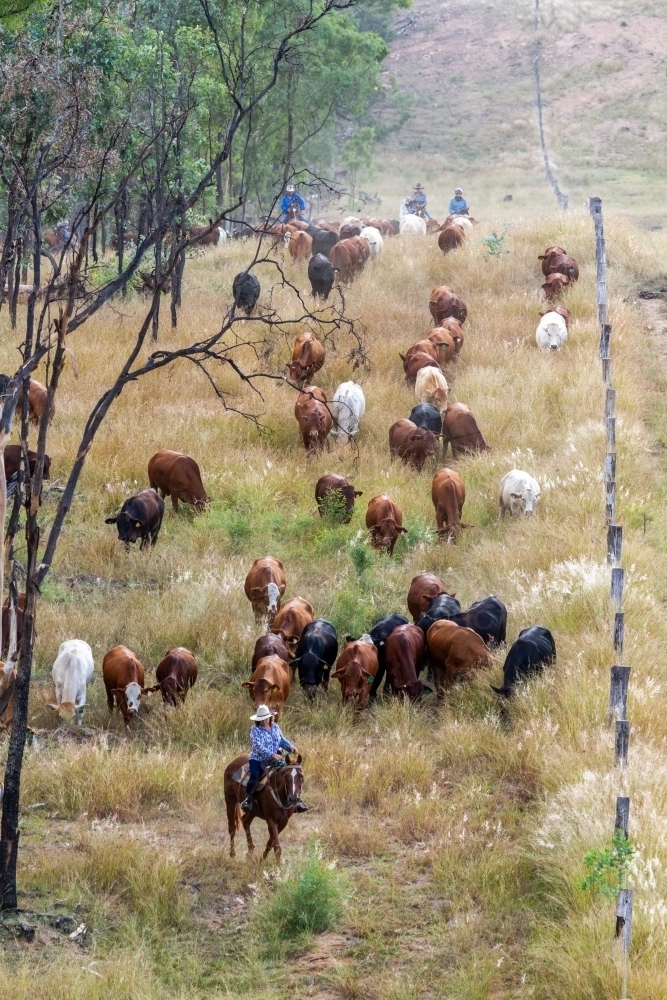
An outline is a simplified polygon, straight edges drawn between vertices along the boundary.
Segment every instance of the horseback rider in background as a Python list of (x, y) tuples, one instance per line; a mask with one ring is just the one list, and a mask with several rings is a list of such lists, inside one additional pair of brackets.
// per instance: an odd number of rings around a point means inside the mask
[(279, 218), (279, 223), (286, 223), (292, 219), (296, 218), (302, 221), (306, 222), (307, 220), (304, 214), (306, 208), (306, 204), (304, 200), (295, 190), (294, 185), (286, 185), (285, 192), (280, 203), (281, 214)]
[(429, 220), (431, 217), (427, 210), (427, 196), (421, 183), (416, 183), (413, 194), (409, 200), (409, 205), (410, 213), (420, 216)]
[(451, 199), (449, 205), (449, 215), (469, 215), (469, 210), (468, 204), (463, 196), (463, 192), (461, 188), (456, 188), (454, 198)]

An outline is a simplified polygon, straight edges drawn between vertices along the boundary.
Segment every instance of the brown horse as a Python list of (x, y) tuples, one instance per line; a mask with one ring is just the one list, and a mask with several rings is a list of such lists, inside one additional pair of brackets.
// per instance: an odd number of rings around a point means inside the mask
[(302, 758), (300, 753), (293, 763), (288, 755), (286, 765), (271, 770), (267, 784), (261, 790), (255, 792), (253, 810), (244, 814), (239, 806), (246, 794), (245, 787), (232, 776), (249, 760), (249, 755), (243, 754), (233, 760), (226, 768), (224, 774), (224, 790), (230, 840), (230, 857), (235, 857), (235, 834), (242, 824), (246, 834), (249, 854), (253, 854), (255, 846), (249, 829), (254, 818), (264, 819), (269, 829), (269, 838), (262, 856), (264, 860), (272, 847), (278, 864), (281, 857), (281, 847), (278, 836), (287, 825), (298, 804), (303, 784)]

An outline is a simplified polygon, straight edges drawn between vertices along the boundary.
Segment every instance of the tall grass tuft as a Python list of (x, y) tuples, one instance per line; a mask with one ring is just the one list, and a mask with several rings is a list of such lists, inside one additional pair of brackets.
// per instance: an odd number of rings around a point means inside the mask
[(271, 886), (265, 889), (254, 913), (254, 921), (256, 929), (266, 946), (273, 947), (284, 941), (291, 941), (322, 933), (332, 928), (341, 917), (349, 891), (349, 884), (346, 876), (337, 869), (335, 861), (328, 862), (324, 859), (319, 841), (311, 844), (306, 856), (300, 860), (292, 863), (273, 881)]

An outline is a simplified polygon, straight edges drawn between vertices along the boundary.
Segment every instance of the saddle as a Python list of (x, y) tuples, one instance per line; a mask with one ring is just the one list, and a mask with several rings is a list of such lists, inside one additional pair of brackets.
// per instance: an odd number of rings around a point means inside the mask
[[(247, 788), (249, 777), (249, 765), (247, 762), (233, 774), (233, 780)], [(255, 794), (263, 789), (266, 785), (270, 775), (279, 762), (275, 762), (274, 766), (265, 769), (255, 788)]]

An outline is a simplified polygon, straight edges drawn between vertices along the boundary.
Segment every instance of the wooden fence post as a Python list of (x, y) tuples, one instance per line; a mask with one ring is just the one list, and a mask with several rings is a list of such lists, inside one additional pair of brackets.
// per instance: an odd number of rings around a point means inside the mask
[(607, 452), (616, 452), (616, 438), (615, 434), (616, 430), (616, 417), (610, 417), (606, 419), (606, 438)]
[(624, 569), (619, 567), (613, 567), (611, 574), (611, 598), (615, 605), (616, 611), (620, 611), (622, 606), (622, 601), (624, 582)]
[(628, 961), (631, 939), (632, 910), (633, 906), (633, 890), (624, 888), (619, 891), (617, 899), (616, 914), (616, 937), (621, 937), (622, 955), (622, 994), (623, 1000), (627, 999), (628, 965)]
[(605, 396), (605, 419), (615, 416), (616, 389), (607, 388)]
[(605, 481), (615, 481), (616, 477), (616, 452), (606, 452), (604, 470)]
[(610, 676), (610, 691), (608, 715), (608, 725), (611, 726), (614, 721), (627, 720), (627, 700), (629, 680), (631, 668), (628, 666), (617, 665), (611, 667)]
[(630, 729), (630, 724), (626, 719), (616, 720), (615, 751), (615, 766), (620, 766), (624, 769), (627, 765)]
[(608, 359), (610, 358), (610, 345), (612, 326), (603, 322), (601, 329), (599, 348), (599, 356), (601, 360)]
[(621, 832), (627, 841), (629, 834), (629, 820), (630, 798), (627, 796), (618, 796), (616, 802), (616, 813), (614, 834)]
[(615, 652), (619, 658), (622, 657), (624, 637), (624, 612), (616, 612), (615, 616), (613, 634), (613, 640)]
[(610, 526), (615, 520), (615, 497), (616, 483), (613, 481), (607, 481), (605, 485), (605, 525)]
[(611, 386), (612, 368), (612, 363), (611, 358), (602, 359), (602, 375), (603, 383), (607, 386)]
[(621, 561), (622, 535), (622, 526), (613, 523), (609, 525), (607, 535), (607, 564), (613, 566), (619, 566)]

